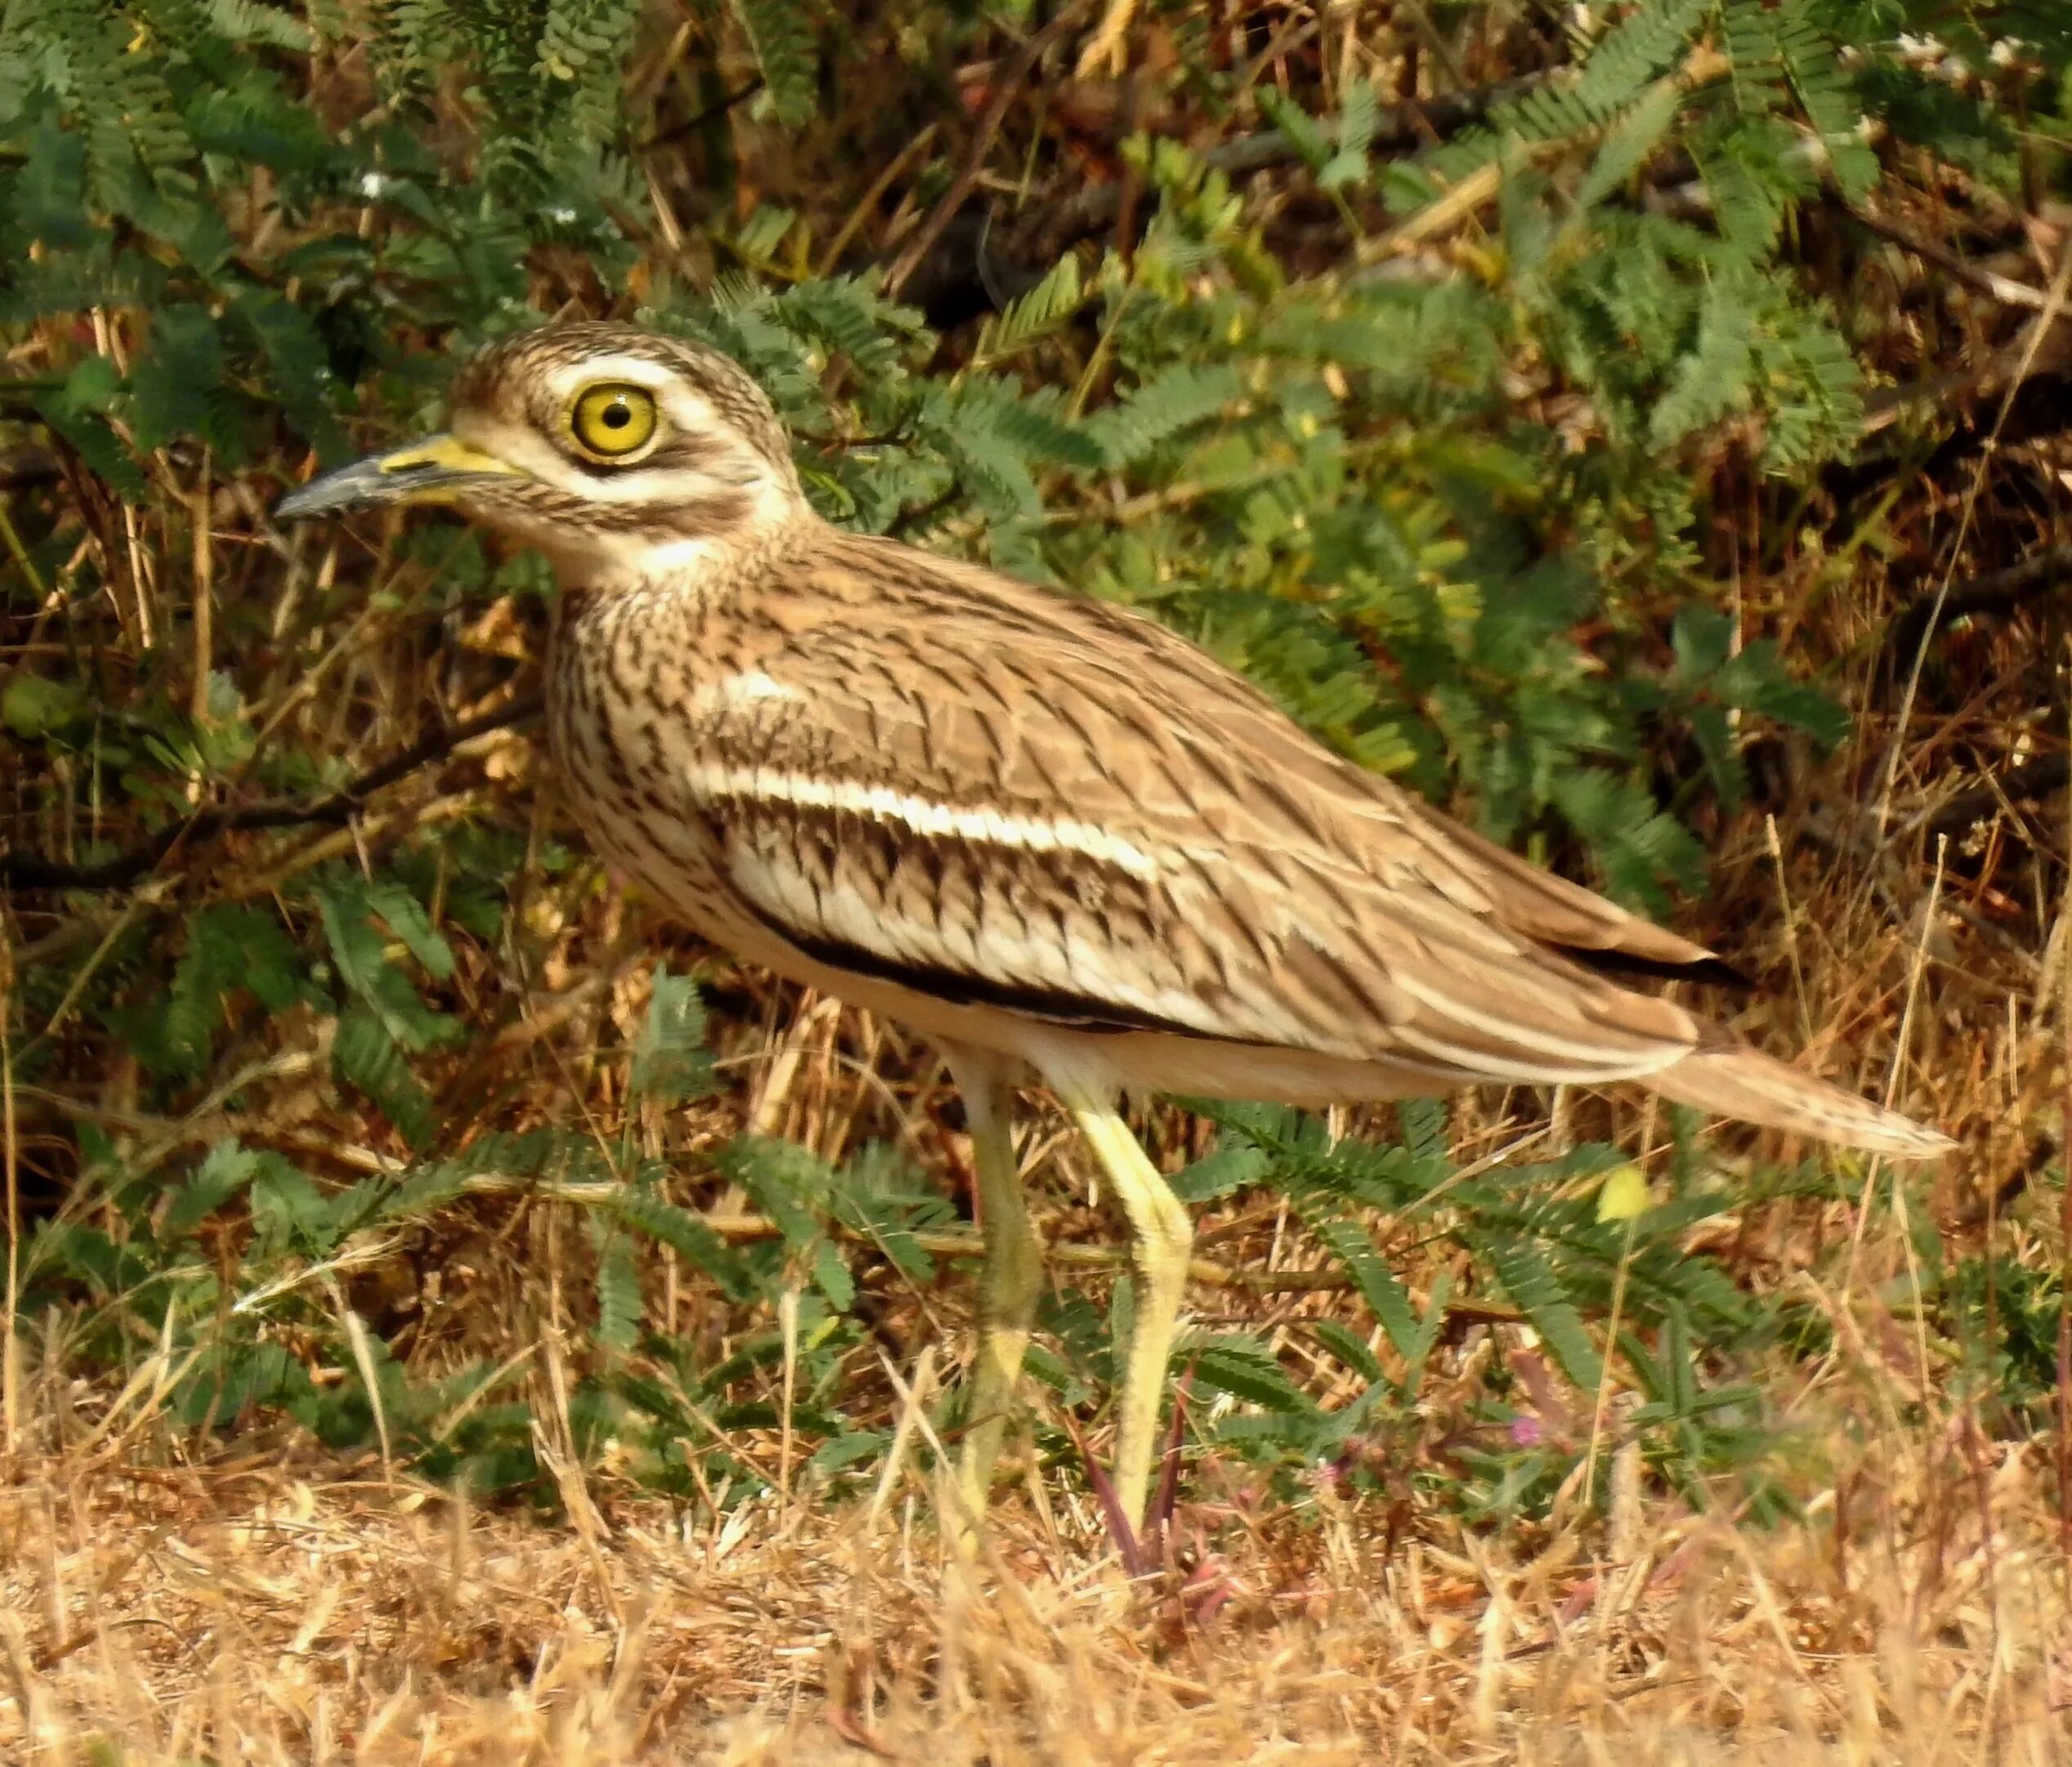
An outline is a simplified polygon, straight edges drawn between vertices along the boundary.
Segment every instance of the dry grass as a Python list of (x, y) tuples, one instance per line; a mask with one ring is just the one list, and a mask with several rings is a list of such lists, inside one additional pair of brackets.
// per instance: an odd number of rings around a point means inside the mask
[(1392, 1551), (1380, 1516), (1319, 1490), (1313, 1514), (1233, 1520), (1228, 1505), (1182, 1509), (1182, 1541), (1218, 1540), (1158, 1578), (1129, 1584), (1083, 1515), (1005, 1502), (993, 1561), (973, 1575), (944, 1563), (919, 1477), (879, 1509), (756, 1503), (714, 1520), (596, 1479), (571, 1496), (567, 1522), (474, 1510), (369, 1461), (344, 1466), (290, 1440), (240, 1443), (233, 1458), (195, 1461), (148, 1416), (94, 1436), (105, 1397), (46, 1381), (25, 1426), (47, 1447), (16, 1460), (0, 1499), (5, 1587), (0, 1755), (21, 1764), (95, 1760), (289, 1762), (1083, 1762), (1255, 1760), (1937, 1762), (1964, 1758), (2043, 1767), (2072, 1735), (2072, 1605), (2035, 1447), (1987, 1443), (1963, 1428), (1864, 1438), (1839, 1393), (1821, 1402), (1823, 1438), (1864, 1440), (1797, 1525), (1765, 1530), (1659, 1505), (1613, 1517), (1624, 1563), (1596, 1562), (1586, 1525), (1555, 1531), (1526, 1556), (1512, 1542), (1435, 1524)]

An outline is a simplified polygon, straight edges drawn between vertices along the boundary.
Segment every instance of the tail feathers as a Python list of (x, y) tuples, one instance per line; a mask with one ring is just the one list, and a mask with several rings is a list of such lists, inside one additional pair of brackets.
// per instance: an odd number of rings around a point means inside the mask
[(1804, 1134), (1848, 1147), (1909, 1159), (1933, 1159), (1956, 1146), (1949, 1138), (1859, 1097), (1813, 1078), (1749, 1046), (1703, 1049), (1642, 1079), (1641, 1084), (1668, 1099), (1721, 1116)]

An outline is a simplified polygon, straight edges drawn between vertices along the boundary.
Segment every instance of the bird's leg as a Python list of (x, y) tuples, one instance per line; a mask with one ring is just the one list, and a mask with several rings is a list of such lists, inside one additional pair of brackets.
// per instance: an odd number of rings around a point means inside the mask
[(1085, 1138), (1121, 1200), (1132, 1228), (1135, 1293), (1134, 1322), (1118, 1399), (1118, 1420), (1112, 1477), (1120, 1505), (1132, 1529), (1141, 1534), (1157, 1436), (1157, 1425), (1170, 1355), (1176, 1333), (1194, 1234), (1188, 1211), (1121, 1118), (1113, 1089), (1058, 1083), (1053, 1076), (1061, 1101)]
[[(958, 1049), (948, 1053), (949, 1066), (965, 1107), (972, 1138), (984, 1255), (979, 1282), (978, 1344), (959, 1467), (959, 1482), (971, 1523), (983, 1520), (994, 1470), (1009, 1420), (1041, 1286), (1041, 1246), (1028, 1217), (1011, 1134), (1014, 1093), (996, 1060), (981, 1052)], [(976, 1546), (965, 1528), (958, 1530), (967, 1546)]]

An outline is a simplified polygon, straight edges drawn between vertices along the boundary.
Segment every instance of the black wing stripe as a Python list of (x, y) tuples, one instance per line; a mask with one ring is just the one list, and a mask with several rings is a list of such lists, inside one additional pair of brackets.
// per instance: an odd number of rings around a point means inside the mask
[(957, 1005), (987, 1007), (1084, 1031), (1107, 1034), (1150, 1031), (1219, 1042), (1239, 1040), (1210, 1036), (1198, 1028), (1152, 1013), (1066, 991), (1002, 982), (951, 968), (903, 962), (848, 942), (804, 932), (776, 918), (745, 895), (736, 900), (760, 924), (808, 957), (827, 967), (884, 982)]

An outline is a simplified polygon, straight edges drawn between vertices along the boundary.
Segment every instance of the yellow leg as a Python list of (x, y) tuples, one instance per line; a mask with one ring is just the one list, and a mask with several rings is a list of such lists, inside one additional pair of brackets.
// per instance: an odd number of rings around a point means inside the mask
[[(1010, 1134), (1014, 1094), (996, 1061), (979, 1052), (959, 1049), (948, 1053), (949, 1066), (964, 1102), (973, 1138), (984, 1259), (979, 1281), (978, 1344), (959, 1467), (959, 1485), (972, 1521), (982, 1521), (986, 1512), (993, 1472), (1014, 1406), (1016, 1389), (1041, 1287), (1041, 1246), (1028, 1216)], [(958, 1536), (968, 1550), (977, 1542), (961, 1526)]]
[(1052, 1076), (1061, 1098), (1117, 1192), (1132, 1228), (1135, 1293), (1134, 1324), (1118, 1399), (1118, 1420), (1112, 1477), (1120, 1505), (1132, 1528), (1141, 1533), (1157, 1438), (1157, 1426), (1170, 1352), (1176, 1334), (1194, 1234), (1188, 1213), (1121, 1117), (1113, 1091), (1080, 1083), (1060, 1084)]

